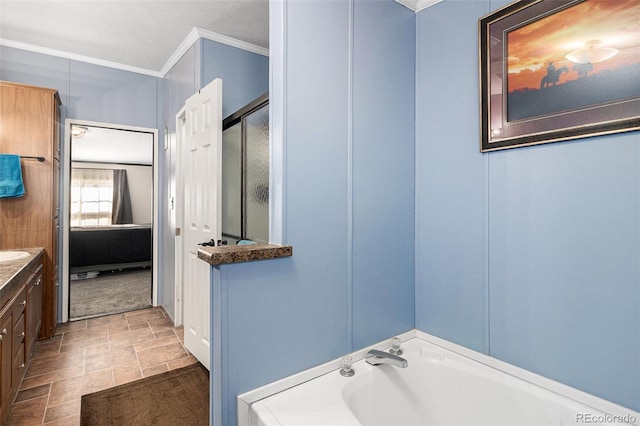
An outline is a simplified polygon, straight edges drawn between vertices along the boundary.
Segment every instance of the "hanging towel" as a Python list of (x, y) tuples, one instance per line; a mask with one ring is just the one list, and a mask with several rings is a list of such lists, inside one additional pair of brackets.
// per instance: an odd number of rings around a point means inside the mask
[(25, 190), (23, 182), (20, 160), (20, 156), (11, 154), (0, 154), (0, 198), (9, 198), (20, 197), (25, 194)]

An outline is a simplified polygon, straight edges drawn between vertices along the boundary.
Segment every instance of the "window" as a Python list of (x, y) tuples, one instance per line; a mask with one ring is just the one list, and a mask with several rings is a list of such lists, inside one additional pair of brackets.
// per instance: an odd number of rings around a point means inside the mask
[(112, 170), (96, 169), (82, 169), (74, 168), (71, 173), (71, 213), (70, 222), (71, 226), (82, 226), (111, 225), (112, 221), (114, 182)]

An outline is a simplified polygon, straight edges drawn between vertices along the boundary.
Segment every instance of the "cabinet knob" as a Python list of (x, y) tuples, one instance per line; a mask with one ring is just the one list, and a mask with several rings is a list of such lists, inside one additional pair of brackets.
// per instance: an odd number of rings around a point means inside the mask
[(35, 283), (36, 286), (41, 284), (41, 278), (38, 278)]
[(25, 363), (23, 363), (18, 367), (21, 369), (23, 369), (25, 367)]
[(27, 304), (26, 300), (22, 300), (24, 301), (20, 302), (20, 305), (24, 306), (22, 307), (26, 306), (26, 302)]
[(25, 337), (25, 332), (24, 331), (20, 333), (20, 337)]
[(0, 332), (0, 341), (2, 341), (4, 336), (5, 335), (7, 334), (7, 330), (6, 328), (4, 329)]

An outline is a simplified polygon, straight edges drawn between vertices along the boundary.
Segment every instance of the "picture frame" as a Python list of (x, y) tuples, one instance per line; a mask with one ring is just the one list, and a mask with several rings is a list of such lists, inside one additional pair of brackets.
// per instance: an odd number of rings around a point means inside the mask
[(640, 31), (637, 19), (640, 14), (640, 1), (630, 0), (518, 0), (479, 19), (479, 64), (481, 152), (491, 151), (636, 130), (640, 129)]

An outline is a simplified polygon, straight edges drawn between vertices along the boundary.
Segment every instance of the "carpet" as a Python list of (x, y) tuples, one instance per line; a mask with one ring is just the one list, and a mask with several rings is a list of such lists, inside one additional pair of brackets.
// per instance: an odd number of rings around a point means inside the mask
[(81, 396), (81, 425), (92, 426), (156, 425), (187, 426), (209, 426), (209, 371), (199, 363), (132, 382), (102, 391)]
[(90, 278), (70, 281), (70, 318), (74, 319), (100, 315), (105, 315), (141, 309), (152, 305), (151, 292), (151, 269), (132, 269), (112, 272), (108, 271), (102, 272), (94, 278)]

